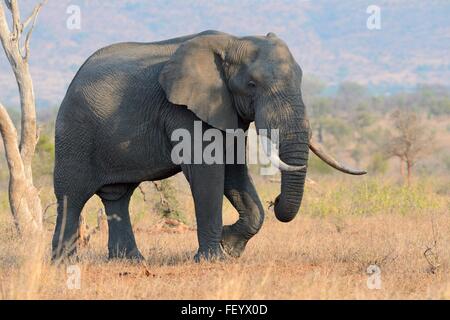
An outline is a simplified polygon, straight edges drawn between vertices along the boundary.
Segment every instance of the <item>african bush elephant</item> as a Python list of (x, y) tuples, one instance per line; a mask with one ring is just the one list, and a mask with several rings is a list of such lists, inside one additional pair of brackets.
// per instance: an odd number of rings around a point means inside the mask
[[(343, 167), (310, 142), (310, 127), (301, 93), (302, 72), (285, 43), (272, 33), (265, 36), (238, 37), (215, 31), (206, 32), (153, 43), (119, 43), (99, 50), (84, 63), (70, 85), (60, 108), (56, 122), (56, 158), (54, 174), (54, 187), (58, 203), (58, 214), (52, 245), (54, 259), (75, 254), (74, 241), (78, 238), (79, 217), (84, 205), (95, 193), (102, 199), (108, 218), (109, 233), (108, 246), (110, 258), (142, 259), (133, 234), (128, 208), (131, 195), (140, 182), (165, 179), (182, 171), (189, 182), (195, 205), (199, 248), (195, 259), (223, 257), (224, 251), (233, 256), (240, 256), (248, 241), (260, 229), (264, 219), (264, 210), (248, 172), (246, 163), (174, 163), (171, 154), (174, 144), (170, 136), (180, 127), (193, 133), (196, 121), (201, 121), (203, 132), (214, 127), (222, 133), (228, 129), (247, 129), (252, 121), (258, 129), (278, 128), (280, 142), (278, 164), (283, 168), (280, 195), (275, 199), (274, 212), (279, 221), (287, 222), (293, 219), (299, 210), (303, 194), (309, 148), (329, 164), (342, 171), (353, 174), (363, 174)], [(222, 227), (222, 206), (224, 194), (239, 213), (239, 220), (231, 226)]]

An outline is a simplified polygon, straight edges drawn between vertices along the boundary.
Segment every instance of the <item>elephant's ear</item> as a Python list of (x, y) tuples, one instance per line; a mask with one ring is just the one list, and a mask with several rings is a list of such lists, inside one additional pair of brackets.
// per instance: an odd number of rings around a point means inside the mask
[(238, 126), (238, 118), (224, 75), (223, 66), (226, 47), (231, 40), (231, 36), (224, 34), (217, 35), (207, 35), (197, 37), (182, 44), (163, 68), (160, 74), (159, 81), (166, 94), (167, 99), (173, 104), (185, 106), (197, 115), (197, 117), (206, 122), (212, 126), (222, 130), (229, 129), (236, 129)]

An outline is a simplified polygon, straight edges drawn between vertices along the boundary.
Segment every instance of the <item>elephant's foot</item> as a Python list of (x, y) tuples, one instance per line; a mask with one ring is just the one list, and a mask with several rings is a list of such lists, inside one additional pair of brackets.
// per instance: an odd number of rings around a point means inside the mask
[(204, 249), (199, 249), (197, 253), (194, 257), (194, 261), (198, 263), (202, 261), (208, 261), (212, 262), (217, 261), (222, 261), (225, 259), (225, 255), (221, 246), (222, 245), (217, 245), (212, 248)]
[(242, 234), (234, 230), (233, 226), (225, 226), (223, 227), (221, 244), (225, 252), (232, 257), (236, 258), (240, 257), (245, 248), (248, 241)]
[(109, 257), (107, 257), (111, 260), (118, 259), (124, 259), (129, 260), (133, 262), (141, 262), (145, 261), (145, 259), (138, 249), (136, 247), (132, 249), (120, 249), (116, 248), (113, 250), (109, 249)]

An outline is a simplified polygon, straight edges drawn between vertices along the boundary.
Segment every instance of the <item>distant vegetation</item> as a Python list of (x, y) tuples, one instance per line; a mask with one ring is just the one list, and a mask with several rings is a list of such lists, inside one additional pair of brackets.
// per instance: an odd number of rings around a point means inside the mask
[[(392, 162), (391, 157), (399, 157), (406, 163), (405, 176), (409, 162), (410, 169), (418, 162), (432, 171), (449, 170), (446, 165), (450, 156), (439, 142), (432, 139), (438, 130), (443, 132), (439, 136), (442, 141), (446, 135), (450, 139), (448, 126), (450, 119), (450, 89), (439, 85), (419, 85), (415, 90), (387, 96), (377, 96), (371, 94), (367, 87), (351, 82), (341, 83), (335, 93), (331, 94), (327, 93), (327, 85), (316, 78), (305, 76), (303, 87), (303, 95), (309, 114), (314, 138), (340, 156), (347, 159), (352, 165), (365, 167), (373, 174), (383, 174), (387, 172)], [(319, 164), (313, 156), (310, 162), (310, 171), (325, 174), (334, 172)], [(411, 142), (415, 145), (400, 156), (396, 155), (393, 148), (399, 149), (404, 148)], [(441, 165), (437, 166), (432, 165), (437, 158), (426, 159), (431, 153), (439, 155)], [(399, 128), (401, 117), (404, 121), (405, 127)], [(401, 139), (415, 139), (415, 141), (403, 141)], [(396, 138), (396, 144), (391, 143)]]

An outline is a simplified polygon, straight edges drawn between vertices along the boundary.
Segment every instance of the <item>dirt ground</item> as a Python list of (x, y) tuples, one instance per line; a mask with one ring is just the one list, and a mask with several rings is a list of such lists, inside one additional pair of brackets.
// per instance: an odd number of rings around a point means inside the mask
[[(278, 222), (269, 209), (263, 228), (249, 243), (242, 257), (221, 262), (195, 264), (192, 259), (198, 245), (192, 211), (192, 201), (187, 191), (180, 192), (181, 206), (189, 211), (188, 226), (167, 223), (154, 215), (145, 213), (147, 204), (136, 193), (131, 206), (138, 245), (147, 260), (146, 265), (136, 265), (122, 261), (107, 261), (107, 231), (105, 225), (95, 232), (95, 213), (99, 207), (99, 200), (91, 200), (87, 207), (90, 239), (80, 250), (80, 258), (71, 265), (57, 266), (49, 264), (49, 246), (53, 225), (49, 224), (42, 240), (26, 245), (20, 243), (11, 224), (3, 223), (0, 246), (0, 298), (5, 299), (28, 298), (39, 299), (316, 299), (450, 299), (449, 263), (450, 259), (450, 224), (447, 193), (441, 194), (446, 184), (433, 185), (428, 197), (421, 194), (425, 187), (405, 191), (405, 199), (401, 194), (403, 187), (385, 185), (386, 190), (368, 180), (355, 187), (354, 182), (341, 184), (336, 182), (328, 185), (326, 191), (320, 191), (321, 186), (309, 186), (302, 212), (293, 222), (286, 224)], [(231, 223), (237, 218), (229, 203), (224, 204), (224, 223)], [(277, 191), (268, 184), (261, 194), (264, 201), (269, 200)], [(342, 193), (347, 193), (347, 186), (352, 192), (352, 198), (341, 200)], [(79, 273), (79, 289), (72, 275)], [(386, 202), (375, 207), (379, 200)]]

